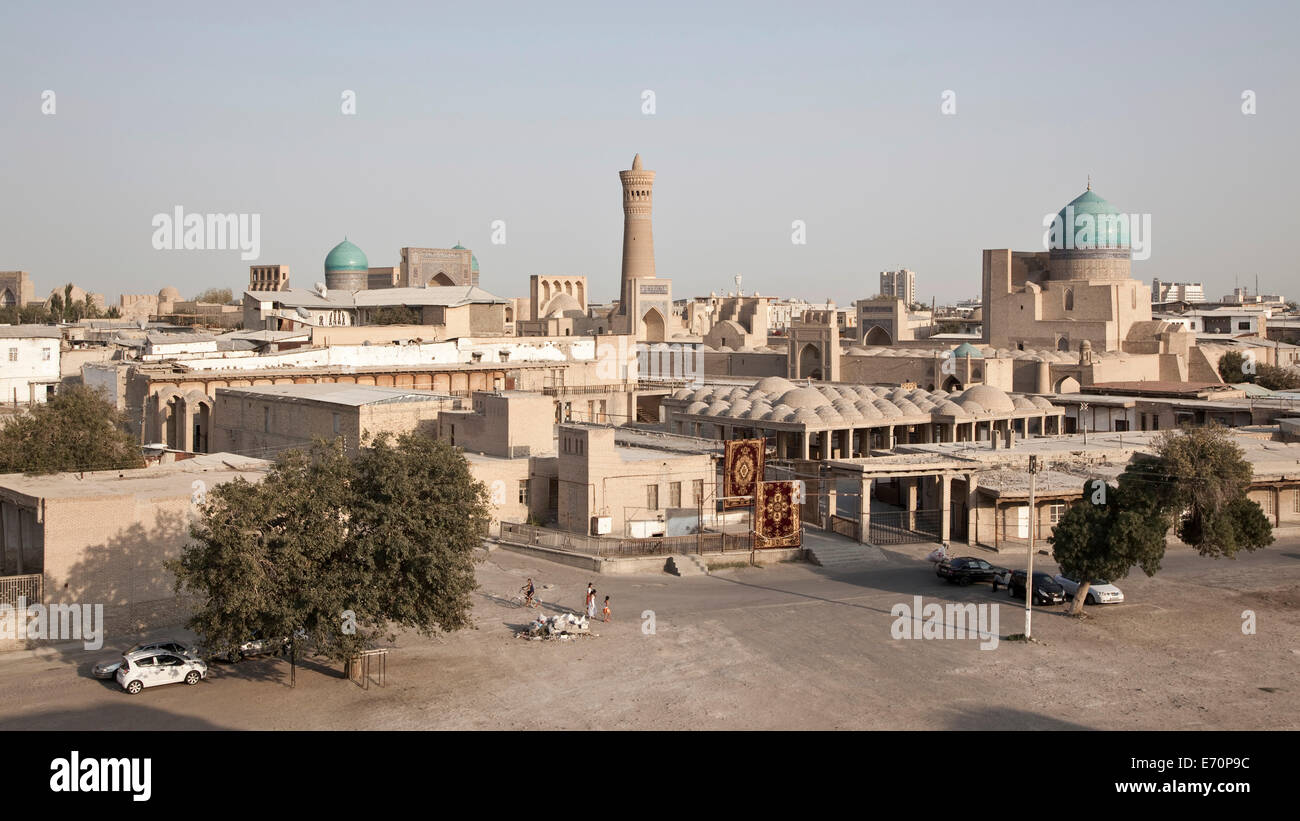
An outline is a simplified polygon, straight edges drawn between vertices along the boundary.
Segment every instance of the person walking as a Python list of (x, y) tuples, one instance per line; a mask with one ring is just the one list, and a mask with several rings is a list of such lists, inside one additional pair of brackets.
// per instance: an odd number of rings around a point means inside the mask
[(604, 600), (604, 604), (602, 613), (604, 622), (608, 622), (611, 620), (610, 597), (607, 595)]
[(590, 619), (595, 617), (596, 603), (596, 592), (594, 588), (590, 588), (587, 597), (586, 609), (588, 618)]

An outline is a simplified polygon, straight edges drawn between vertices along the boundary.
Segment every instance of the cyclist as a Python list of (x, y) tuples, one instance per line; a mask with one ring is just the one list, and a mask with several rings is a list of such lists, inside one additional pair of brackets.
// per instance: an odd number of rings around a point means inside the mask
[(524, 595), (526, 605), (532, 607), (537, 606), (534, 600), (535, 588), (532, 579), (530, 577), (527, 582), (521, 589), (521, 591)]

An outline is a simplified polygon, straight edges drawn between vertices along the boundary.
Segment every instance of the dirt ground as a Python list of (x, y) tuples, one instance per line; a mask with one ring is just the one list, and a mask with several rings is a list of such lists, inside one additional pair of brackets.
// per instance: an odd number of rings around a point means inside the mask
[[(1062, 606), (1035, 609), (1032, 644), (1005, 640), (1023, 630), (1024, 606), (982, 584), (959, 588), (936, 579), (922, 544), (886, 551), (870, 571), (837, 576), (805, 563), (726, 569), (699, 578), (658, 575), (605, 577), (497, 548), (480, 565), (474, 629), (433, 638), (403, 634), (390, 655), (387, 686), (363, 689), (343, 679), (338, 668), (313, 662), (299, 668), (296, 688), (288, 687), (289, 665), (277, 658), (216, 665), (201, 685), (151, 688), (134, 697), (88, 675), (91, 664), (113, 653), (54, 648), (0, 655), (0, 728), (519, 729), (823, 729), (1297, 729), (1300, 719), (1291, 704), (1300, 689), (1300, 542), (1293, 538), (1236, 561), (1203, 559), (1185, 548), (1171, 548), (1161, 572), (1150, 580), (1139, 572), (1119, 582), (1127, 603), (1089, 608), (1083, 621), (1066, 616)], [(1000, 604), (999, 645), (982, 651), (978, 639), (904, 640), (891, 638), (892, 607), (919, 595), (928, 601)], [(587, 581), (611, 598), (614, 622), (593, 624), (593, 635), (566, 642), (532, 642), (513, 637), (536, 613), (508, 601), (528, 575), (537, 582), (545, 614), (580, 610)], [(1241, 631), (1246, 609), (1257, 614), (1254, 635)], [(1021, 566), (1024, 555), (988, 557), (995, 563)], [(642, 628), (653, 610), (654, 633)]]

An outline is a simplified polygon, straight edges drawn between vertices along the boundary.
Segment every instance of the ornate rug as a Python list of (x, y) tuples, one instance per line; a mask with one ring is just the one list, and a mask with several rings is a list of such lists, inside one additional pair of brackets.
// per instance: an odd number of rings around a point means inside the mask
[(752, 504), (752, 500), (732, 498), (728, 497), (754, 496), (757, 485), (763, 480), (765, 445), (765, 439), (730, 440), (725, 443), (723, 497), (723, 510), (746, 507)]
[(760, 548), (801, 546), (802, 536), (800, 508), (796, 501), (797, 483), (792, 481), (760, 482), (757, 489), (754, 515), (755, 531), (755, 547)]

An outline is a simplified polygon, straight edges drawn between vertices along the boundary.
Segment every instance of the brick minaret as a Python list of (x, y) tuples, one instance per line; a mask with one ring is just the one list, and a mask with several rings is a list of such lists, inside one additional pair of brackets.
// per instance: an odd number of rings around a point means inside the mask
[(623, 208), (625, 216), (619, 313), (626, 315), (631, 301), (631, 281), (636, 278), (655, 277), (655, 271), (652, 220), (653, 187), (655, 172), (643, 169), (640, 154), (634, 157), (631, 169), (619, 172), (623, 190)]

